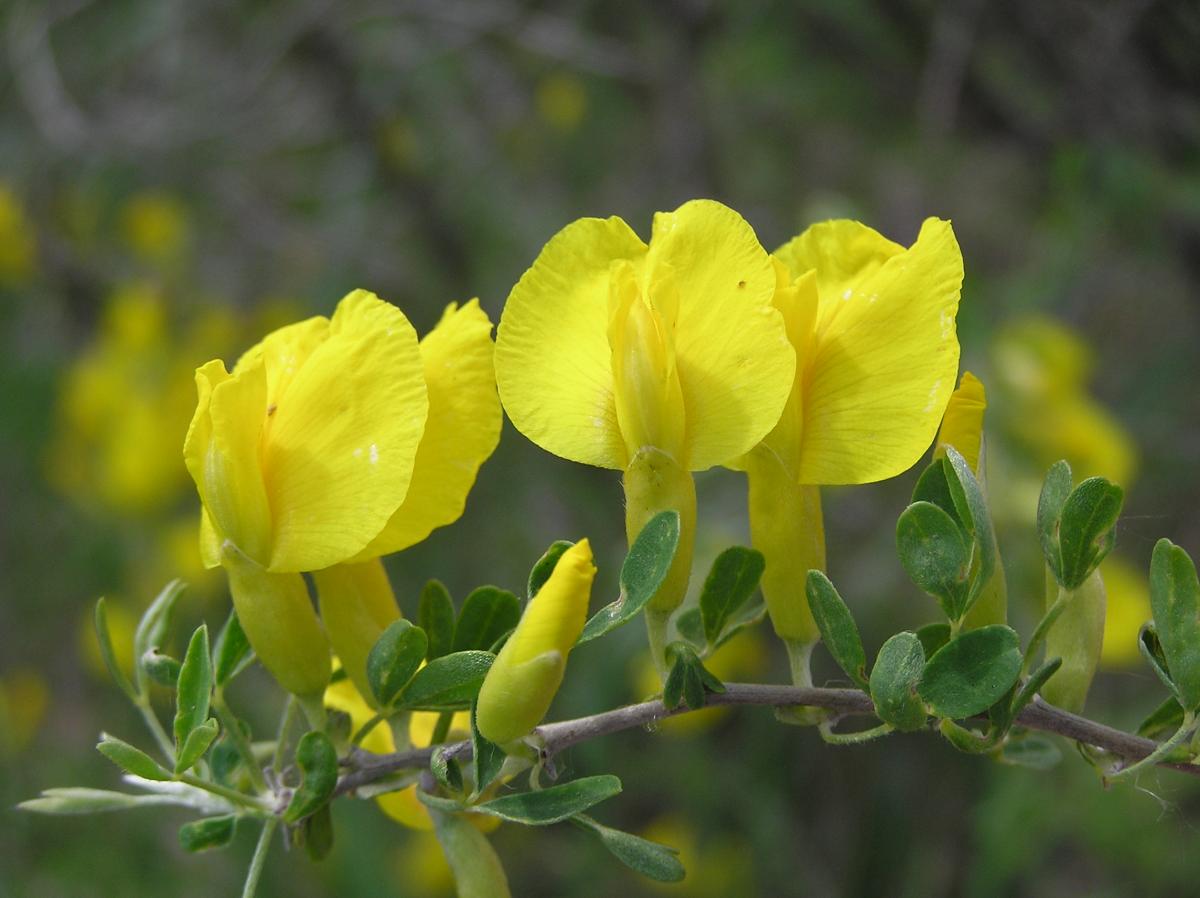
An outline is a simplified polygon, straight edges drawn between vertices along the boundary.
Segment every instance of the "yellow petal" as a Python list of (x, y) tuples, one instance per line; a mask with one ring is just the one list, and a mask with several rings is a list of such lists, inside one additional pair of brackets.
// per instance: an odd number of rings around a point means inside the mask
[(777, 279), (770, 257), (762, 248), (749, 224), (733, 210), (711, 200), (694, 200), (671, 213), (656, 214), (647, 264), (652, 270), (665, 264), (672, 271), (679, 298), (675, 335), (676, 364), (687, 416), (686, 463), (689, 470), (703, 470), (747, 453), (776, 425), (792, 385), (796, 362), (780, 313), (771, 305)]
[(906, 251), (855, 222), (829, 222), (815, 226), (777, 253), (786, 264), (815, 268), (819, 297), (819, 308), (803, 399), (804, 427), (798, 475), (803, 484), (867, 483), (893, 476), (909, 468), (930, 445), (954, 384), (959, 355), (955, 319), (963, 275), (961, 254), (949, 223), (931, 218), (924, 223), (916, 243)]
[(626, 451), (617, 423), (610, 346), (607, 338), (610, 267), (615, 260), (642, 261), (648, 248), (623, 220), (613, 217), (605, 220), (592, 218), (576, 220), (552, 238), (510, 293), (497, 332), (495, 359), (497, 383), (504, 408), (519, 431), (545, 450), (576, 462), (619, 469), (624, 466)]
[(185, 462), (218, 535), (233, 542), (241, 551), (260, 564), (265, 563), (271, 548), (271, 513), (259, 461), (259, 448), (267, 396), (266, 375), (261, 362), (247, 365), (235, 375), (228, 374), (220, 361), (212, 361), (196, 371), (199, 402), (184, 444)]
[(275, 526), (270, 568), (275, 571), (318, 570), (356, 555), (376, 536), (405, 497), (429, 406), (415, 331), (399, 309), (360, 289), (343, 299), (329, 324), (327, 338), (311, 349), (307, 357), (290, 366), (286, 355), (276, 360), (272, 379), (277, 391), (270, 397), (262, 446), (262, 466)]
[(419, 343), (429, 400), (429, 412), (406, 497), (379, 535), (358, 555), (359, 559), (399, 551), (423, 540), (435, 529), (459, 519), (481, 464), (492, 454), (499, 440), (502, 418), (496, 387), (490, 321), (475, 298), (461, 308), (449, 304), (437, 326)]
[(944, 447), (951, 446), (961, 453), (973, 471), (978, 473), (984, 414), (987, 405), (984, 385), (969, 371), (963, 373), (959, 386), (950, 397), (938, 435), (935, 454), (944, 454)]

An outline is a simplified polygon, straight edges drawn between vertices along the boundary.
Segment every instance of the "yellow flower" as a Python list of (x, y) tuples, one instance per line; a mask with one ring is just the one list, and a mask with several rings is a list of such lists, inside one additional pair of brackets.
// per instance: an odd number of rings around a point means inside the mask
[(343, 298), (331, 320), (319, 316), (278, 330), (242, 356), (231, 374), (218, 359), (196, 370), (199, 403), (184, 444), (184, 458), (203, 503), (202, 539), (207, 563), (221, 562), (226, 568), (239, 618), (263, 664), (290, 692), (310, 697), (323, 691), (329, 672), (328, 647), (298, 572), (325, 568), (352, 558), (378, 535), (406, 497), (428, 409), (428, 396), (415, 332), (399, 309), (360, 289)]
[(545, 450), (574, 461), (625, 471), (626, 525), (630, 542), (659, 510), (674, 509), (682, 516), (680, 542), (673, 568), (649, 608), (655, 615), (669, 614), (684, 598), (690, 569), (695, 522), (695, 492), (690, 472), (722, 464), (748, 451), (777, 423), (795, 371), (795, 354), (787, 340), (782, 317), (771, 304), (776, 279), (771, 262), (749, 225), (734, 211), (713, 201), (696, 200), (654, 218), (651, 240), (646, 244), (619, 218), (578, 220), (554, 236), (509, 295), (497, 334), (496, 371), (501, 400), (517, 429)]
[(818, 636), (803, 590), (807, 570), (825, 567), (825, 549), (818, 485), (868, 483), (897, 475), (915, 463), (930, 444), (954, 386), (959, 354), (955, 322), (963, 274), (962, 257), (949, 222), (928, 218), (913, 246), (906, 249), (858, 222), (842, 220), (816, 224), (775, 252), (778, 285), (773, 300), (787, 322), (787, 333), (798, 359), (786, 406), (776, 426), (749, 455), (735, 463), (748, 473), (752, 542), (768, 559), (762, 587), (777, 634), (796, 647), (812, 644)]
[(530, 602), (512, 635), (502, 648), (486, 677), (478, 697), (476, 721), (480, 733), (492, 742), (504, 745), (527, 735), (544, 717), (563, 679), (568, 654), (582, 631), (586, 618), (595, 569), (588, 540), (584, 539), (570, 547), (559, 559), (550, 577)]
[(384, 629), (401, 615), (378, 555), (400, 551), (425, 539), (431, 531), (459, 519), (479, 469), (497, 446), (502, 420), (495, 384), (491, 323), (475, 299), (461, 307), (450, 303), (437, 326), (420, 341), (419, 351), (428, 392), (429, 412), (416, 454), (412, 478), (403, 502), (376, 536), (347, 563), (314, 573), (322, 616), (331, 644), (361, 692), (370, 695), (365, 676), (366, 656)]

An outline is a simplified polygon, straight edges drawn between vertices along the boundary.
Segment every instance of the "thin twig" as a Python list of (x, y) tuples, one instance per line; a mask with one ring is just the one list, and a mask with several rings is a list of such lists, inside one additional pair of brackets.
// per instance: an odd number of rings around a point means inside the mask
[[(1016, 723), (1029, 729), (1052, 733), (1098, 748), (1126, 761), (1142, 760), (1159, 748), (1157, 742), (1083, 718), (1036, 699), (1018, 714)], [(874, 707), (868, 695), (855, 689), (803, 688), (780, 685), (726, 683), (726, 693), (709, 695), (706, 707), (725, 705), (750, 705), (784, 707), (800, 705), (825, 708), (840, 716), (860, 716), (874, 714)], [(655, 721), (689, 712), (684, 706), (669, 712), (658, 699), (631, 705), (586, 717), (543, 725), (536, 732), (544, 744), (544, 757), (551, 757), (576, 744), (621, 731), (652, 725)], [(342, 795), (400, 770), (427, 767), (433, 748), (428, 747), (385, 755), (378, 755), (358, 750), (347, 761), (349, 768), (339, 781), (335, 794)], [(472, 749), (470, 740), (445, 745), (444, 755), (462, 760), (470, 757)], [(1200, 777), (1200, 765), (1188, 763), (1166, 763), (1161, 766)]]

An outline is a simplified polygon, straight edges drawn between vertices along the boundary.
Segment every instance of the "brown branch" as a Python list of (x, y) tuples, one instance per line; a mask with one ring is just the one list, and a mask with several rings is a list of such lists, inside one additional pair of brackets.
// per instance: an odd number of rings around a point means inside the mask
[[(1098, 723), (1055, 707), (1035, 698), (1017, 717), (1016, 722), (1027, 729), (1057, 734), (1102, 750), (1128, 762), (1140, 760), (1158, 748), (1154, 741)], [(842, 716), (862, 716), (874, 714), (874, 707), (868, 695), (855, 689), (803, 688), (780, 685), (727, 683), (725, 693), (708, 695), (706, 707), (741, 705), (783, 707), (799, 705), (823, 708)], [(690, 712), (685, 706), (668, 711), (658, 699), (571, 720), (547, 724), (537, 728), (536, 734), (542, 740), (544, 755), (549, 758), (576, 744), (607, 735), (652, 724), (658, 720)], [(434, 747), (429, 747), (384, 755), (357, 750), (347, 761), (348, 770), (340, 777), (335, 795), (346, 794), (397, 771), (428, 766)], [(445, 755), (460, 760), (470, 759), (472, 752), (470, 740), (443, 745)], [(1188, 763), (1165, 763), (1158, 765), (1200, 777), (1200, 765)]]

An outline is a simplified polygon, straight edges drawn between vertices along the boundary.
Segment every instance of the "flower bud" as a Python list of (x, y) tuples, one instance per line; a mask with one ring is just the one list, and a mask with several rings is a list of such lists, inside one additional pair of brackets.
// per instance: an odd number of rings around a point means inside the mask
[[(1102, 652), (1106, 609), (1106, 595), (1103, 581), (1097, 568), (1078, 588), (1069, 591), (1066, 607), (1046, 635), (1045, 658), (1062, 657), (1062, 666), (1041, 689), (1041, 696), (1052, 704), (1074, 713), (1081, 713)], [(1048, 606), (1059, 588), (1052, 575), (1048, 579)]]
[(480, 733), (490, 741), (504, 746), (530, 733), (546, 714), (563, 678), (567, 656), (582, 631), (586, 618), (595, 569), (588, 540), (583, 539), (563, 553), (549, 578), (528, 605), (516, 629), (500, 651), (480, 690), (476, 712), (476, 721)]
[(331, 665), (328, 641), (314, 610), (302, 575), (293, 573), (279, 574), (269, 572), (241, 552), (229, 540), (222, 545), (222, 563), (227, 573), (234, 605), (241, 625), (257, 655), (269, 672), (286, 690), (302, 698), (320, 697), (330, 679)]
[(367, 657), (381, 634), (393, 622), (402, 617), (381, 559), (376, 558), (366, 562), (341, 564), (313, 573), (318, 595), (321, 617), (330, 642), (344, 669), (361, 695), (370, 699), (372, 693), (366, 673)]

